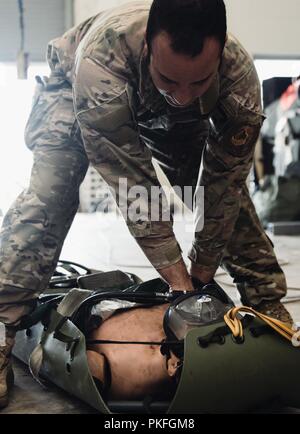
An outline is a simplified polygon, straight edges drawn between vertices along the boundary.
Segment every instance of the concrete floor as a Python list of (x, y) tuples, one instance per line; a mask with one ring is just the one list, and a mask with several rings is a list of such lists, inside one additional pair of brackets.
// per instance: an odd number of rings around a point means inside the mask
[[(81, 263), (91, 268), (106, 271), (117, 269), (135, 273), (145, 281), (158, 276), (134, 240), (130, 235), (125, 224), (122, 220), (118, 220), (98, 214), (88, 215), (78, 213), (65, 243), (61, 258)], [(64, 392), (49, 384), (46, 388), (42, 388), (30, 375), (27, 367), (15, 359), (14, 365), (15, 369), (15, 387), (11, 396), (10, 405), (5, 409), (0, 414), (91, 414), (96, 412), (83, 403), (69, 396)], [(293, 315), (295, 321), (300, 323), (300, 301), (291, 300), (292, 296), (300, 299), (300, 237), (277, 237), (273, 239), (278, 257), (285, 270), (289, 287), (294, 289), (289, 291), (287, 307)], [(174, 228), (185, 258), (193, 236), (192, 226), (189, 222), (175, 222)], [(239, 303), (237, 292), (230, 279), (220, 271), (218, 277), (218, 281), (234, 300)], [(298, 410), (285, 409), (277, 412), (292, 413), (298, 413)]]

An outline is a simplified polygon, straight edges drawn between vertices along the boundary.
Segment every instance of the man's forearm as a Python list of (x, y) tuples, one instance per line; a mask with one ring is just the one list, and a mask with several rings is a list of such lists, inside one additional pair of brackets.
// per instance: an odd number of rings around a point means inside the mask
[(203, 284), (207, 284), (211, 282), (213, 279), (215, 275), (215, 270), (211, 271), (213, 270), (208, 271), (204, 269), (204, 267), (199, 266), (201, 265), (196, 264), (191, 261), (190, 270), (190, 274), (191, 276), (196, 278), (202, 282)]
[(161, 269), (157, 270), (162, 277), (170, 286), (174, 290), (179, 290), (192, 291), (194, 290), (192, 282), (186, 266), (182, 258), (180, 261), (166, 268)]

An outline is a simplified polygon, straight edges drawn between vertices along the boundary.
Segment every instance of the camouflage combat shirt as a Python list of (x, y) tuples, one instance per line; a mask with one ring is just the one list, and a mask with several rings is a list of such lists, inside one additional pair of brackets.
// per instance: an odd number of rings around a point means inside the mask
[[(144, 55), (144, 37), (151, 1), (135, 1), (114, 9), (102, 12), (67, 32), (60, 38), (51, 41), (48, 47), (48, 58), (52, 76), (62, 77), (70, 83), (73, 92), (74, 110), (88, 157), (108, 184), (117, 191), (119, 178), (127, 178), (128, 188), (142, 184), (150, 193), (151, 187), (160, 185), (152, 163), (152, 155), (141, 135), (141, 126), (147, 124), (148, 128), (171, 130), (177, 122), (186, 122), (179, 108), (176, 117), (169, 116), (169, 106), (152, 82)], [(210, 133), (203, 153), (200, 185), (205, 187), (204, 202), (204, 229), (196, 232), (189, 254), (190, 259), (208, 271), (216, 270), (221, 260), (225, 247), (231, 236), (239, 213), (242, 188), (250, 171), (256, 141), (264, 118), (261, 107), (260, 84), (251, 58), (235, 38), (229, 34), (223, 54), (220, 69), (210, 89), (198, 101), (199, 117), (207, 115), (211, 124)], [(150, 210), (146, 203), (141, 208), (143, 216), (136, 221), (132, 221), (121, 209), (131, 233), (155, 268), (160, 269), (176, 263), (181, 259), (181, 249), (174, 235), (172, 221), (151, 221)], [(127, 198), (127, 207), (133, 199)], [(122, 199), (117, 195), (118, 205)]]

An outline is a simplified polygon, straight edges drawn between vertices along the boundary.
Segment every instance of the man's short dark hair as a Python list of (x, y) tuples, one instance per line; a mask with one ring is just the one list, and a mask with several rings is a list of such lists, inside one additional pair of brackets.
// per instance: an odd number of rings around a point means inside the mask
[(153, 40), (160, 32), (165, 31), (170, 37), (172, 42), (171, 45), (173, 51), (193, 57), (200, 55), (203, 49), (204, 42), (207, 37), (215, 37), (220, 43), (222, 50), (223, 50), (226, 40), (227, 27), (226, 8), (223, 0), (154, 0), (150, 10), (146, 33), (146, 40), (150, 53)]

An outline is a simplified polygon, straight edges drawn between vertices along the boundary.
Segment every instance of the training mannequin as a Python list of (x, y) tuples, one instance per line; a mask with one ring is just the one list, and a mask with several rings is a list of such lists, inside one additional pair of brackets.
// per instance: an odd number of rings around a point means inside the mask
[[(179, 360), (173, 355), (168, 359), (161, 353), (159, 345), (140, 345), (130, 344), (126, 345), (114, 344), (98, 344), (90, 347), (87, 352), (88, 363), (92, 376), (102, 383), (106, 393), (110, 398), (119, 399), (138, 399), (150, 394), (154, 395), (165, 396), (174, 390), (175, 382), (174, 378)], [(169, 304), (144, 308), (139, 307), (118, 313), (105, 321), (91, 334), (90, 339), (97, 340), (139, 341), (160, 342), (166, 338), (163, 328), (163, 318)], [(111, 377), (111, 383), (109, 386), (109, 375), (107, 371), (107, 364), (109, 365)]]

